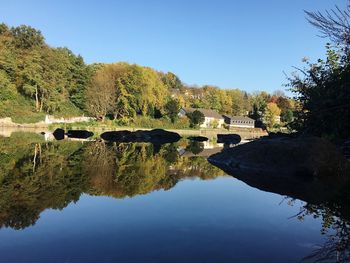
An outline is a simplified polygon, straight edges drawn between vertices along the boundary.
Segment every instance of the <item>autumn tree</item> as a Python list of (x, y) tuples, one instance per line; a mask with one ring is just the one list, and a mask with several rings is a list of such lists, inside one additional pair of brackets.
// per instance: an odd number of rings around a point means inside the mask
[(116, 82), (116, 78), (114, 68), (111, 66), (105, 66), (95, 74), (92, 78), (91, 83), (87, 90), (87, 108), (90, 113), (94, 116), (99, 119), (104, 120), (107, 114), (113, 111), (114, 106), (116, 101), (116, 92), (115, 88)]
[(183, 86), (181, 81), (178, 76), (171, 72), (163, 73), (162, 72), (158, 74), (160, 75), (162, 81), (167, 88), (170, 89), (176, 90), (180, 90), (182, 87)]
[(267, 104), (264, 116), (264, 121), (269, 128), (272, 128), (277, 122), (278, 121), (276, 119), (280, 116), (281, 112), (281, 111), (277, 105), (276, 103), (271, 102)]

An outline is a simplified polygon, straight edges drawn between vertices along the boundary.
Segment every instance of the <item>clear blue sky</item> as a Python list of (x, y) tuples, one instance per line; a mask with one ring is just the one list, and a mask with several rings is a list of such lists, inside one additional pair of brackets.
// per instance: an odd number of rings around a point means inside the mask
[(323, 10), (331, 8), (335, 5), (345, 6), (347, 0), (230, 0), (171, 0), (104, 0), (94, 1), (84, 0), (36, 1), (0, 0), (0, 19), (11, 26), (26, 24), (41, 30), (50, 46), (65, 46), (82, 55), (87, 63), (124, 61), (152, 67), (158, 70), (175, 72), (186, 84), (211, 84), (226, 88), (239, 88), (249, 91), (261, 90), (272, 91), (278, 89), (283, 89), (282, 84), (286, 82), (283, 72), (289, 73), (293, 71), (292, 66), (300, 66), (302, 57), (307, 56), (314, 60), (324, 56), (324, 45), (326, 41), (316, 36), (319, 32), (306, 22), (303, 10)]

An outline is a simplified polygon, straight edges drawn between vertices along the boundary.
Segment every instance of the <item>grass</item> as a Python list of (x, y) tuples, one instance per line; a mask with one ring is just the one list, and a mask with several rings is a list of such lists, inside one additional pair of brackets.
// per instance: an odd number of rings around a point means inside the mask
[[(45, 120), (45, 116), (49, 113), (43, 112), (36, 112), (33, 102), (26, 99), (21, 96), (19, 96), (12, 100), (0, 101), (0, 118), (10, 117), (14, 123), (23, 124), (30, 124), (39, 122)], [(66, 117), (64, 118), (71, 117), (80, 116), (84, 113), (76, 107), (70, 103), (63, 103), (60, 107), (60, 111), (54, 112), (53, 116), (57, 118)]]
[(33, 112), (34, 106), (31, 102), (23, 98), (19, 97), (18, 99), (14, 100), (1, 101), (0, 106), (0, 118), (9, 117), (11, 117), (12, 121), (16, 123), (34, 123), (42, 121), (46, 120), (45, 119), (45, 113), (43, 113)]

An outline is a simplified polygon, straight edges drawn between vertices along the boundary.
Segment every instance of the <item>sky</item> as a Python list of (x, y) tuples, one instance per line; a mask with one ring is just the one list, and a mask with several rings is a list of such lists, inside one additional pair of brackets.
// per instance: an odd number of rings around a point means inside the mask
[(293, 66), (302, 67), (302, 58), (306, 56), (312, 61), (324, 57), (326, 40), (318, 37), (318, 31), (306, 22), (304, 10), (321, 11), (339, 6), (344, 8), (348, 0), (210, 0), (94, 0), (62, 0), (58, 1), (38, 0), (27, 1), (11, 0), (0, 0), (0, 21), (12, 26), (26, 24), (41, 30), (48, 44), (54, 47), (67, 47), (77, 54), (82, 55), (87, 63), (101, 62), (108, 63), (123, 61), (151, 67), (164, 72), (170, 71), (178, 75), (183, 82), (190, 85), (214, 85), (224, 88), (239, 88), (250, 92), (261, 90), (272, 92), (276, 90), (284, 90), (287, 82), (285, 74), (289, 74), (294, 71)]

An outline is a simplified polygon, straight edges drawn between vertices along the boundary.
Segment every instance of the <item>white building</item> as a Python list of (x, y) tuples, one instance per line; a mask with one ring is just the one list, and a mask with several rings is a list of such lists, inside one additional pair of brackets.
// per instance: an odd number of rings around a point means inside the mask
[(224, 122), (224, 117), (220, 114), (215, 111), (210, 109), (196, 108), (181, 108), (179, 115), (181, 117), (185, 117), (187, 113), (191, 113), (197, 110), (198, 111), (199, 111), (203, 114), (205, 118), (204, 123), (199, 126), (202, 128), (220, 128), (223, 126)]
[(232, 116), (224, 115), (225, 123), (230, 127), (235, 128), (233, 127), (244, 128), (254, 128), (255, 126), (255, 120), (252, 119), (248, 117), (238, 116)]

